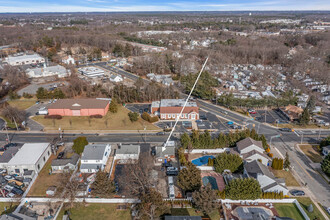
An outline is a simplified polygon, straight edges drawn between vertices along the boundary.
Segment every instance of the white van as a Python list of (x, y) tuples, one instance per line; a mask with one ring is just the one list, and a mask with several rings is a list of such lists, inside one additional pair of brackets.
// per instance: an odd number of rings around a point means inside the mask
[(175, 197), (174, 181), (173, 176), (168, 176), (168, 180), (169, 192), (169, 197), (170, 199), (174, 199)]

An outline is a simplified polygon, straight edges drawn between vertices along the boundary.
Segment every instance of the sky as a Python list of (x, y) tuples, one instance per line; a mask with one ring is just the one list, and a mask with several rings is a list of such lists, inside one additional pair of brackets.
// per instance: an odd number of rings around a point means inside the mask
[(236, 11), (247, 10), (245, 11), (268, 10), (330, 10), (330, 0), (271, 0), (267, 1), (263, 0), (192, 0), (188, 1), (184, 0), (105, 0), (0, 0), (0, 13), (9, 12), (117, 12), (140, 11)]

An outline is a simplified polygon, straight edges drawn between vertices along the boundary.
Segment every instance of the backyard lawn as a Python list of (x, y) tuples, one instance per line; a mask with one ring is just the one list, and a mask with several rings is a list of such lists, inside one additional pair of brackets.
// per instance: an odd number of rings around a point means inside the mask
[[(323, 220), (325, 219), (319, 210), (315, 205), (310, 198), (306, 197), (298, 197), (296, 198), (301, 205), (304, 210), (311, 220), (312, 219), (316, 219)], [(311, 204), (313, 204), (313, 211), (312, 213), (308, 212), (307, 207)]]
[(8, 202), (0, 202), (0, 215), (7, 213), (10, 213), (14, 211), (18, 205), (20, 203)]
[(290, 171), (280, 170), (276, 170), (272, 169), (272, 171), (275, 176), (275, 177), (280, 178), (284, 178), (286, 182), (286, 185), (289, 186), (300, 186), (299, 184)]
[(321, 150), (319, 146), (320, 145), (316, 145), (304, 144), (303, 145), (299, 145), (300, 148), (304, 153), (307, 156), (315, 163), (320, 163), (322, 161)]
[[(194, 208), (172, 208), (171, 211), (171, 215), (182, 216), (203, 216), (203, 214), (199, 212), (197, 213)], [(220, 216), (218, 210), (214, 210), (209, 216), (212, 220), (216, 220), (220, 219)]]
[(277, 210), (279, 217), (289, 217), (295, 220), (304, 220), (304, 219), (300, 212), (294, 203), (276, 203), (278, 204), (274, 204), (276, 210)]
[(57, 157), (55, 155), (51, 155), (51, 156), (38, 175), (37, 179), (36, 180), (32, 186), (28, 194), (28, 196), (46, 196), (46, 190), (51, 186), (57, 186), (59, 181), (59, 178), (61, 174), (51, 174), (50, 176), (49, 172), (51, 169), (51, 161)]
[(19, 109), (24, 110), (30, 108), (32, 106), (36, 103), (36, 99), (16, 99), (18, 100), (13, 100), (7, 101), (9, 105), (12, 105), (10, 106), (15, 107)]
[[(85, 205), (81, 204), (78, 204), (78, 206), (70, 210), (71, 216), (70, 214), (70, 219), (78, 219), (87, 220), (92, 219), (99, 220), (110, 219), (131, 220), (131, 216), (128, 204), (128, 209), (124, 210), (117, 210), (117, 204), (106, 204), (90, 203)], [(57, 219), (58, 220), (62, 220), (62, 218), (64, 214), (64, 209), (62, 209)]]
[(143, 131), (145, 126), (147, 130), (160, 130), (159, 128), (150, 123), (143, 120), (143, 119), (139, 118), (139, 120), (135, 122), (131, 122), (128, 116), (129, 110), (123, 107), (119, 107), (118, 112), (116, 113), (112, 113), (108, 112), (107, 115), (102, 118), (91, 118), (87, 116), (78, 116), (69, 117), (71, 116), (66, 116), (59, 120), (53, 119), (45, 119), (44, 116), (36, 116), (32, 119), (45, 126), (45, 130), (56, 130), (60, 127), (64, 130), (125, 130), (138, 130)]

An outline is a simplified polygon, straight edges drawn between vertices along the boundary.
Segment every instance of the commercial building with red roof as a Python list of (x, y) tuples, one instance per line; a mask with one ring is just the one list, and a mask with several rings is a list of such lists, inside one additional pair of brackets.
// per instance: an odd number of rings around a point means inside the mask
[(104, 116), (108, 112), (109, 106), (109, 100), (91, 99), (60, 99), (48, 107), (48, 114), (51, 115), (72, 116), (83, 116), (100, 115)]
[[(161, 120), (174, 120), (177, 118), (181, 111), (184, 105), (185, 101), (184, 99), (163, 99), (160, 101), (156, 101), (152, 102), (151, 107), (151, 113), (156, 115), (160, 117)], [(186, 105), (180, 118), (181, 119), (191, 120), (195, 120), (199, 119), (199, 109), (196, 102), (190, 101), (188, 101)]]

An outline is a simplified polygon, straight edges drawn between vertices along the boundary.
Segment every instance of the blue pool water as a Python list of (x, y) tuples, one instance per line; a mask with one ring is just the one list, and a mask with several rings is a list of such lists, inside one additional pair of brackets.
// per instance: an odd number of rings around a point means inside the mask
[(209, 184), (211, 184), (212, 189), (217, 190), (218, 190), (218, 188), (217, 183), (215, 178), (211, 176), (204, 176), (202, 179), (203, 185), (206, 186)]
[(212, 156), (202, 156), (202, 157), (192, 160), (192, 163), (196, 165), (197, 166), (201, 166), (207, 164), (209, 159), (210, 158), (214, 159), (216, 157)]

